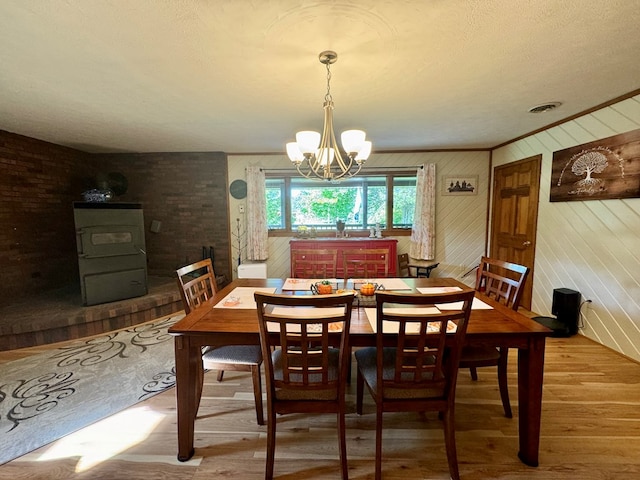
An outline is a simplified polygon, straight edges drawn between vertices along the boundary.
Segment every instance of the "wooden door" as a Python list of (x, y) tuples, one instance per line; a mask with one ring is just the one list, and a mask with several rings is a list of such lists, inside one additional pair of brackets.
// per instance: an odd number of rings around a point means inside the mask
[(540, 172), (542, 155), (538, 155), (516, 162), (497, 167), (494, 170), (490, 257), (527, 266), (530, 270), (520, 305), (527, 309), (531, 309), (532, 288), (533, 284), (535, 247), (539, 191)]

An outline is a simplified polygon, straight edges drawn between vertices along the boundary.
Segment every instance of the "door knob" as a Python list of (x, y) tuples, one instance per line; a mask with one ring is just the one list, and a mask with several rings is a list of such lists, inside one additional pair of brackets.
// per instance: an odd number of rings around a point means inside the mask
[(524, 241), (522, 245), (525, 247), (531, 246), (532, 243), (529, 241)]

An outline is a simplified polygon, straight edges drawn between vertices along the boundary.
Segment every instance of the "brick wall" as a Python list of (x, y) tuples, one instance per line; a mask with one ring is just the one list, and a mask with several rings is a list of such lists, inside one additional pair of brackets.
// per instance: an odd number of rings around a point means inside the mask
[[(214, 246), (216, 274), (225, 274), (227, 279), (231, 279), (227, 185), (227, 163), (226, 154), (219, 152), (196, 152), (188, 153), (106, 154), (93, 155), (104, 172), (118, 171), (128, 178), (128, 191), (116, 199), (120, 201), (140, 202), (144, 206), (145, 234), (148, 258), (149, 275), (175, 275), (175, 268), (202, 259), (202, 246)], [(160, 221), (160, 230), (157, 234), (149, 231), (152, 220)]]
[(0, 301), (4, 303), (11, 298), (31, 295), (39, 290), (67, 285), (78, 281), (72, 202), (81, 199), (81, 193), (88, 188), (94, 169), (94, 162), (89, 155), (83, 152), (0, 130), (0, 276), (2, 283), (0, 290)]
[[(116, 154), (103, 155), (91, 154), (0, 130), (0, 280), (0, 303), (7, 304), (14, 298), (27, 297), (41, 291), (76, 284), (79, 292), (79, 284), (72, 202), (82, 200), (82, 191), (96, 187), (95, 179), (102, 173), (121, 172), (128, 178), (128, 191), (114, 200), (143, 203), (149, 275), (173, 276), (178, 266), (201, 259), (203, 246), (214, 246), (216, 273), (231, 277), (227, 188), (227, 171), (226, 154), (218, 152), (190, 153)], [(152, 233), (149, 229), (152, 219), (161, 222), (160, 232)]]

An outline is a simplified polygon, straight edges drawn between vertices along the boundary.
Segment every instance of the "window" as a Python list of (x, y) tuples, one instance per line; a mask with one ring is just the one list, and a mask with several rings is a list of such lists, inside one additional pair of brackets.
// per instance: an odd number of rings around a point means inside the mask
[(273, 235), (279, 232), (291, 234), (301, 228), (313, 229), (320, 234), (324, 231), (334, 233), (337, 219), (346, 222), (346, 231), (366, 231), (378, 224), (385, 230), (393, 229), (410, 231), (414, 214), (416, 187), (416, 176), (409, 174), (387, 174), (385, 175), (358, 176), (334, 184), (290, 176), (266, 177), (267, 219), (270, 231)]

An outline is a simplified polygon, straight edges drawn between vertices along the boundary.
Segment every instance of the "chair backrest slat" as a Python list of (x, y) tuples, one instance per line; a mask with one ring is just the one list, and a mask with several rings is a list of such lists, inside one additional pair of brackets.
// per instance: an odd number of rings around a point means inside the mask
[(210, 259), (204, 259), (204, 260), (188, 265), (176, 270), (178, 286), (179, 286), (184, 308), (187, 314), (205, 302), (217, 292), (217, 287), (214, 270)]
[(482, 257), (478, 268), (476, 280), (476, 290), (517, 311), (521, 300), (524, 289), (524, 285), (529, 271), (528, 267), (521, 265), (487, 257)]
[[(349, 361), (348, 337), (354, 294), (312, 295), (292, 295), (255, 293), (259, 321), (260, 335), (265, 367), (267, 389), (274, 395), (277, 390), (301, 391), (320, 390), (333, 390), (339, 392), (344, 390)], [(330, 350), (339, 344), (339, 374), (336, 376), (330, 365)], [(276, 377), (272, 352), (277, 352), (282, 377)], [(286, 315), (280, 310), (273, 310), (279, 307), (286, 307)]]
[(398, 275), (401, 277), (412, 277), (411, 272), (409, 266), (409, 257), (408, 253), (398, 254)]
[[(466, 291), (431, 295), (385, 292), (376, 292), (377, 349), (382, 352), (389, 339), (384, 336), (383, 325), (396, 325), (398, 334), (395, 338), (395, 360), (393, 373), (383, 369), (384, 355), (377, 355), (378, 395), (385, 399), (385, 390), (392, 389), (396, 392), (401, 389), (410, 390), (418, 389), (430, 392), (429, 396), (446, 398), (454, 392), (461, 349), (463, 345), (474, 295), (473, 289)], [(451, 309), (430, 307), (450, 303), (460, 303), (461, 307), (456, 305)], [(416, 314), (409, 313), (411, 308), (418, 309)]]
[(301, 250), (292, 250), (292, 272), (294, 278), (325, 279), (336, 277), (337, 255), (337, 249), (305, 249)]
[(363, 248), (361, 249), (351, 249), (342, 251), (343, 257), (343, 269), (345, 282), (350, 278), (388, 278), (390, 257), (389, 249), (369, 249)]

